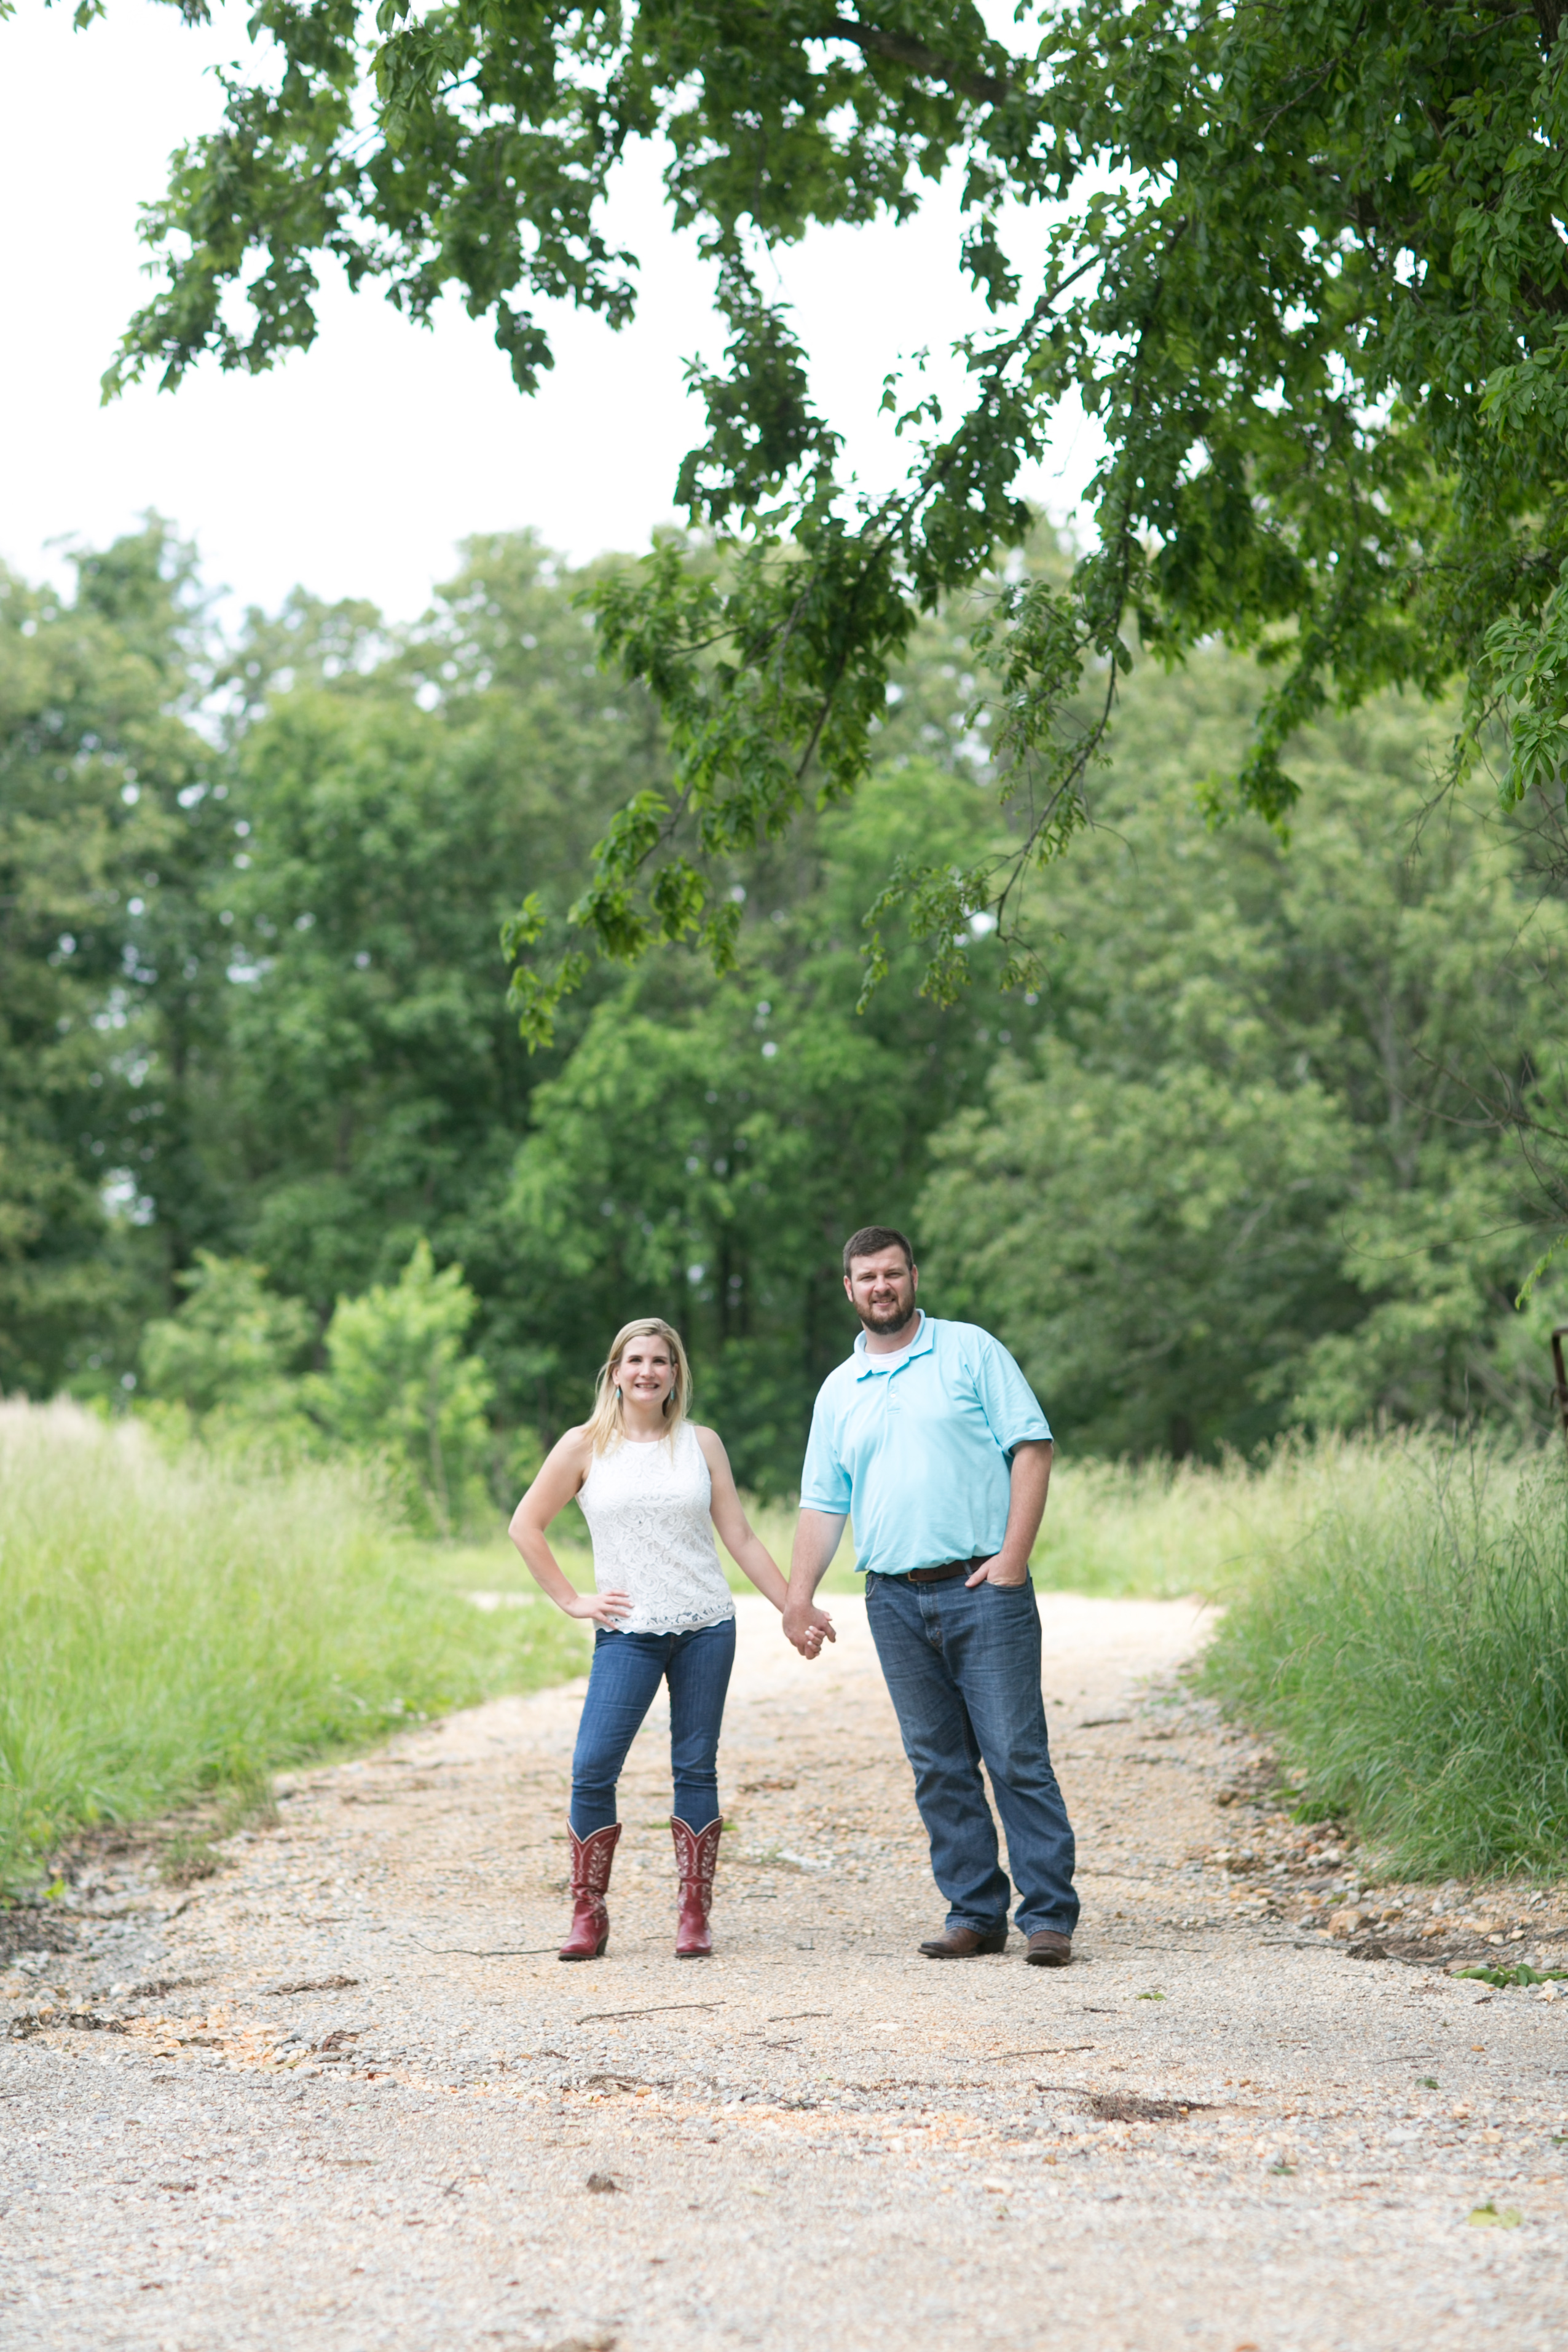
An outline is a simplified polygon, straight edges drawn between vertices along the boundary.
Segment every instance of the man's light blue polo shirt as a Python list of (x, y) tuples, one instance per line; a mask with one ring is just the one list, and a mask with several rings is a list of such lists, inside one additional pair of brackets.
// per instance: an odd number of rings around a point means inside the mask
[(829, 1514), (852, 1513), (858, 1569), (886, 1574), (998, 1553), (1004, 1540), (1009, 1503), (1011, 1454), (1019, 1442), (1051, 1439), (1050, 1425), (1011, 1355), (992, 1335), (974, 1325), (922, 1317), (915, 1339), (889, 1371), (887, 1358), (867, 1352), (862, 1331), (852, 1356), (827, 1377), (816, 1400), (801, 1483), (800, 1507)]

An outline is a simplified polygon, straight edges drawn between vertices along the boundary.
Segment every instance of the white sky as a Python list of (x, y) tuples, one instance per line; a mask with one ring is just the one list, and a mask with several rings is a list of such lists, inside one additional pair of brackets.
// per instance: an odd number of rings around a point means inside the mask
[[(124, 323), (145, 293), (137, 207), (162, 193), (169, 152), (219, 117), (214, 62), (247, 54), (244, 7), (223, 7), (211, 29), (191, 31), (154, 0), (110, 0), (108, 19), (76, 34), (67, 6), (19, 0), (16, 17), (0, 23), (0, 559), (32, 578), (59, 569), (61, 541), (104, 542), (152, 507), (198, 542), (209, 580), (242, 602), (274, 606), (297, 582), (325, 596), (370, 595), (395, 618), (419, 613), (465, 533), (535, 526), (549, 543), (580, 560), (608, 547), (641, 549), (670, 508), (679, 458), (702, 432), (701, 406), (685, 396), (680, 362), (696, 350), (716, 357), (722, 332), (710, 312), (711, 275), (663, 220), (654, 159), (643, 153), (624, 167), (609, 232), (643, 257), (638, 321), (621, 334), (562, 307), (540, 306), (558, 364), (531, 402), (518, 396), (487, 327), (448, 302), (431, 332), (404, 322), (375, 290), (327, 289), (315, 348), (256, 378), (203, 366), (172, 395), (142, 385), (105, 410), (97, 387)], [(940, 362), (955, 338), (985, 318), (956, 268), (956, 205), (945, 193), (910, 226), (816, 234), (782, 260), (783, 284), (812, 361), (815, 392), (865, 479), (880, 487), (902, 472), (901, 449), (876, 414), (883, 373), (914, 348), (930, 345), (938, 374), (956, 388), (960, 372)], [(1021, 487), (1058, 514), (1070, 510), (1089, 463), (1082, 427), (1066, 429), (1059, 460)]]

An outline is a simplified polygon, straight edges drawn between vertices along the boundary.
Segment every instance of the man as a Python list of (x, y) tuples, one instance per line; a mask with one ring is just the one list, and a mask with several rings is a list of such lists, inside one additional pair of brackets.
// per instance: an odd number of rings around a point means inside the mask
[(1013, 1359), (991, 1335), (975, 1325), (928, 1319), (915, 1301), (919, 1279), (908, 1240), (894, 1229), (871, 1225), (854, 1234), (843, 1248), (844, 1289), (863, 1327), (851, 1358), (830, 1375), (817, 1396), (806, 1459), (783, 1629), (803, 1654), (813, 1654), (811, 1601), (852, 1512), (858, 1567), (866, 1573), (867, 1615), (913, 1771), (936, 1879), (950, 1907), (945, 1931), (919, 1947), (931, 1958), (960, 1958), (1006, 1948), (1010, 1890), (978, 1766), (987, 1765), (1006, 1832), (1027, 1961), (1036, 1966), (1067, 1966), (1080, 1906), (1072, 1885), (1074, 1840), (1051, 1761), (1040, 1685), (1040, 1628), (1028, 1563), (1045, 1506), (1052, 1456), (1051, 1431)]

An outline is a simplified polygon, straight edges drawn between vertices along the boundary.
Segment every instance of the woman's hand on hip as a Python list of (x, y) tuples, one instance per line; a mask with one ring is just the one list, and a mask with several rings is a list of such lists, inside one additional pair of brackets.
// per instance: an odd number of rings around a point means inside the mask
[(577, 1595), (571, 1602), (563, 1604), (569, 1616), (614, 1630), (620, 1621), (632, 1613), (632, 1604), (630, 1595), (621, 1591), (611, 1590)]

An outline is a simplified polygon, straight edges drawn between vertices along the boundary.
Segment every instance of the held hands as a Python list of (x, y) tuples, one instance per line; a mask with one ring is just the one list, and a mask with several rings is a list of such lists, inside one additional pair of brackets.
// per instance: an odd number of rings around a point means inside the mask
[(567, 1614), (573, 1619), (589, 1622), (613, 1630), (620, 1620), (630, 1614), (633, 1606), (631, 1598), (626, 1592), (619, 1591), (596, 1591), (573, 1596), (573, 1600), (562, 1604)]
[(966, 1589), (972, 1589), (983, 1582), (988, 1582), (1004, 1588), (1020, 1586), (1028, 1580), (1029, 1568), (1027, 1559), (1016, 1569), (1005, 1560), (1004, 1555), (998, 1554), (983, 1562), (966, 1580)]
[(787, 1605), (783, 1612), (783, 1629), (786, 1636), (804, 1658), (811, 1661), (820, 1655), (824, 1641), (836, 1642), (836, 1633), (829, 1612), (812, 1604)]

